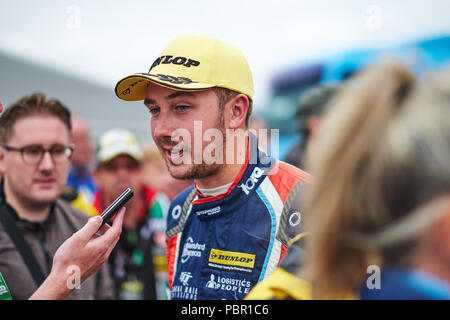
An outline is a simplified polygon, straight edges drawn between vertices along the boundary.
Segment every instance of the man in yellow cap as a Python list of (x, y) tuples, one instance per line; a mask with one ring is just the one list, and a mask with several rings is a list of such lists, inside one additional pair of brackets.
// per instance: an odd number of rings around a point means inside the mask
[(240, 51), (228, 43), (210, 36), (196, 35), (184, 35), (173, 39), (152, 64), (147, 73), (136, 73), (124, 78), (117, 83), (115, 92), (120, 99), (131, 101), (143, 100), (150, 113), (152, 136), (160, 151), (172, 176), (179, 179), (194, 179), (194, 185), (182, 192), (172, 201), (168, 214), (166, 235), (169, 283), (172, 299), (243, 299), (253, 286), (273, 272), (287, 250), (287, 244), (301, 229), (302, 214), (297, 207), (297, 199), (308, 176), (305, 172), (271, 157), (258, 148), (258, 140), (248, 130), (254, 92), (251, 72), (246, 59)]

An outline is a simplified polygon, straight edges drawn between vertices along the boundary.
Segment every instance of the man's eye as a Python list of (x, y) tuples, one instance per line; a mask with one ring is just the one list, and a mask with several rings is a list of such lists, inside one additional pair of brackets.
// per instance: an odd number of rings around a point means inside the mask
[(31, 156), (40, 154), (42, 152), (42, 148), (38, 147), (29, 147), (24, 149), (24, 153)]
[(150, 108), (149, 109), (149, 113), (153, 115), (157, 115), (155, 114), (159, 113), (160, 109), (159, 107), (152, 107)]
[(51, 152), (52, 154), (59, 155), (63, 154), (65, 151), (65, 147), (63, 146), (54, 146), (53, 148), (52, 146)]
[(176, 106), (177, 111), (185, 111), (190, 108), (188, 107), (190, 106), (183, 105), (180, 105)]

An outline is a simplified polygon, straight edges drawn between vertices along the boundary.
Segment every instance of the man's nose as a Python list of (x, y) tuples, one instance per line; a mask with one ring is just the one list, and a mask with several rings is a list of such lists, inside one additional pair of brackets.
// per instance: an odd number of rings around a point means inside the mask
[(176, 128), (174, 120), (170, 118), (170, 115), (166, 113), (162, 112), (161, 112), (158, 118), (159, 119), (156, 119), (152, 118), (150, 123), (152, 135), (156, 142), (158, 138), (171, 137), (172, 133), (175, 129)]
[(39, 164), (39, 169), (42, 170), (52, 170), (54, 167), (54, 161), (49, 151), (45, 151), (42, 158), (41, 162)]

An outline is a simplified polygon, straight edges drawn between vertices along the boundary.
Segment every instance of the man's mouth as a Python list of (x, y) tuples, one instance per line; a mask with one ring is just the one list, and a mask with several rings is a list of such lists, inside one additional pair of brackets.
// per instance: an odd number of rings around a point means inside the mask
[(53, 187), (56, 182), (56, 180), (52, 178), (40, 178), (35, 180), (35, 183), (41, 187), (46, 188)]
[(173, 164), (181, 164), (184, 153), (182, 149), (181, 150), (171, 149), (164, 149), (165, 155), (168, 160), (169, 161)]

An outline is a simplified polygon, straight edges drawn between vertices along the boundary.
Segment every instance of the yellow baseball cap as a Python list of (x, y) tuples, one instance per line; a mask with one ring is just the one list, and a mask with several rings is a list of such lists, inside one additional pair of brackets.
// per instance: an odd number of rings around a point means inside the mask
[(201, 35), (181, 35), (172, 40), (153, 63), (147, 73), (136, 73), (119, 80), (115, 88), (116, 95), (121, 99), (128, 101), (145, 100), (147, 86), (149, 82), (175, 90), (186, 91), (199, 91), (214, 87), (222, 87), (245, 94), (252, 100), (254, 92), (252, 75), (247, 60), (237, 48), (226, 42), (211, 36)]

